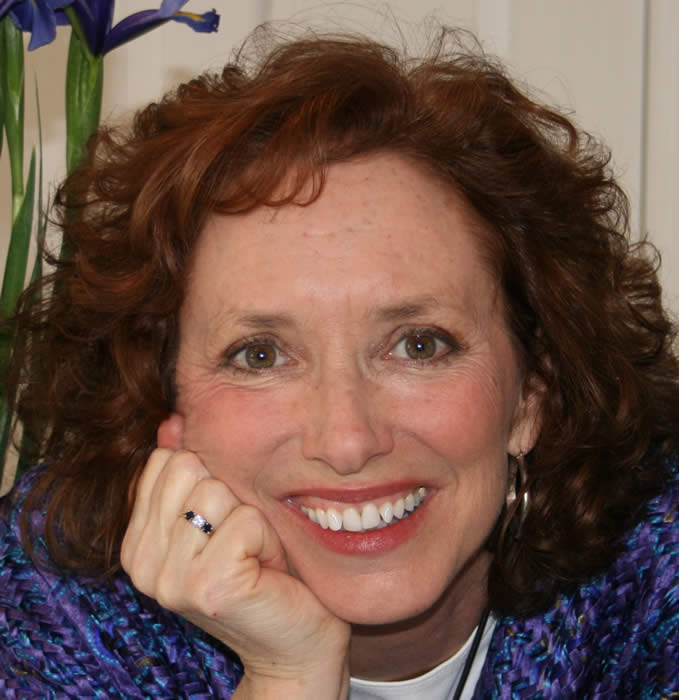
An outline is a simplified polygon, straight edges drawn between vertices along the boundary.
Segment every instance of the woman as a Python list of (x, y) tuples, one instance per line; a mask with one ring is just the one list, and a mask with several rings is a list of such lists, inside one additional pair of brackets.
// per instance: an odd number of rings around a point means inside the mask
[(444, 32), (431, 56), (416, 62), (363, 38), (314, 36), (277, 44), (253, 63), (244, 55), (217, 76), (201, 76), (139, 114), (130, 133), (99, 132), (87, 162), (63, 185), (58, 202), (61, 224), (72, 255), (46, 282), (55, 292), (43, 305), (29, 292), (14, 324), (18, 335), (12, 386), (20, 386), (19, 411), (45, 465), (29, 473), (4, 505), (2, 659), (7, 697), (232, 697), (237, 698), (662, 697), (679, 692), (679, 582), (676, 455), (679, 423), (679, 367), (671, 346), (674, 330), (662, 309), (653, 256), (627, 240), (626, 199), (608, 171), (608, 154), (561, 115), (521, 94), (497, 65)]

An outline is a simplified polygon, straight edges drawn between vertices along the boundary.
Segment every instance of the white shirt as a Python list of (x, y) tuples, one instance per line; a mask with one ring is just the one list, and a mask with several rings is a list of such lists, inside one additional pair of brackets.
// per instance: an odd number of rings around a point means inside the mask
[[(392, 682), (377, 682), (351, 678), (349, 700), (449, 700), (454, 694), (476, 631), (476, 628), (457, 653), (433, 669), (418, 677), (402, 681)], [(462, 694), (462, 700), (471, 700), (474, 690), (482, 669), (497, 619), (491, 614), (488, 619), (484, 632)]]

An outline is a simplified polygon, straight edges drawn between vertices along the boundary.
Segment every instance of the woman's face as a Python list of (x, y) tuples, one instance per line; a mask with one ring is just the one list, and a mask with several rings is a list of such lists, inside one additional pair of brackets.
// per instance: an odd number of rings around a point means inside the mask
[(376, 624), (402, 620), (427, 610), (443, 597), (463, 606), (472, 589), (468, 572), (485, 572), (489, 559), (482, 548), (501, 511), (507, 488), (507, 454), (530, 449), (534, 439), (534, 402), (524, 394), (518, 358), (504, 322), (501, 295), (479, 251), (479, 225), (453, 191), (399, 156), (381, 155), (331, 167), (324, 193), (312, 205), (260, 209), (244, 215), (212, 217), (201, 235), (182, 312), (177, 374), (179, 412), (185, 417), (184, 446), (198, 454), (213, 476), (224, 481), (241, 501), (258, 507), (278, 532), (293, 570), (334, 614), (355, 623)]

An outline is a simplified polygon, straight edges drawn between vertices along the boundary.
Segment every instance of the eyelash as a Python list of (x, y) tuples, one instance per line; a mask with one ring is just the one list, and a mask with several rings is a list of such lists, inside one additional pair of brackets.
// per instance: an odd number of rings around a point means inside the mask
[(445, 346), (445, 350), (443, 353), (438, 347), (436, 354), (429, 358), (397, 358), (418, 366), (435, 364), (449, 360), (462, 349), (460, 343), (448, 333), (438, 328), (432, 327), (419, 328), (409, 329), (401, 335), (398, 341), (391, 346), (392, 348), (387, 355), (393, 355), (396, 348), (410, 338), (428, 336), (433, 337), (436, 342)]
[(246, 352), (248, 349), (258, 345), (268, 346), (274, 348), (278, 360), (283, 353), (281, 351), (274, 339), (267, 337), (260, 337), (256, 336), (243, 339), (236, 347), (228, 350), (225, 354), (225, 362), (223, 363), (226, 368), (235, 373), (240, 373), (250, 375), (258, 375), (267, 370), (275, 367), (258, 369), (242, 365), (233, 364), (235, 359), (239, 354)]
[[(432, 365), (445, 362), (462, 349), (460, 343), (449, 334), (437, 328), (426, 327), (410, 329), (400, 335), (397, 341), (390, 345), (390, 350), (386, 353), (386, 357), (393, 357), (397, 347), (411, 338), (419, 336), (432, 336), (436, 342), (445, 345), (444, 352), (439, 348), (434, 356), (427, 358), (394, 358), (415, 366)], [(284, 355), (273, 338), (256, 336), (243, 339), (236, 347), (226, 351), (223, 366), (234, 373), (258, 376), (270, 369), (276, 369), (279, 365), (259, 369), (237, 364), (233, 360), (253, 346), (261, 345), (273, 348), (276, 353), (276, 362)]]

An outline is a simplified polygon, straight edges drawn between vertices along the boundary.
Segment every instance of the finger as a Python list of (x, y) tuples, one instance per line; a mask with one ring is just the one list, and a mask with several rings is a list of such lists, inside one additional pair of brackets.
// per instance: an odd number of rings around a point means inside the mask
[(167, 552), (172, 529), (181, 515), (184, 502), (197, 483), (210, 475), (196, 455), (185, 451), (175, 452), (158, 448), (153, 454), (147, 465), (140, 490), (139, 501), (136, 505), (123, 544), (124, 548), (121, 554), (121, 563), (139, 589), (147, 594), (152, 588)]
[(157, 432), (157, 443), (158, 447), (171, 449), (175, 451), (183, 449), (184, 423), (183, 416), (177, 413), (173, 413), (159, 425)]
[(172, 530), (179, 516), (187, 510), (184, 505), (189, 495), (198, 483), (210, 477), (209, 472), (195, 453), (182, 450), (172, 454), (155, 483), (151, 495), (149, 512), (147, 522), (147, 529), (151, 529), (168, 541)]
[(234, 642), (240, 637), (239, 629), (249, 629), (256, 639), (262, 634), (270, 634), (261, 628), (262, 620), (268, 631), (271, 620), (280, 614), (284, 617), (298, 601), (300, 583), (289, 575), (284, 550), (276, 532), (259, 510), (250, 505), (238, 505), (221, 524), (193, 561), (191, 567), (186, 567), (181, 596), (184, 607), (180, 613), (202, 626), (211, 625), (216, 620), (221, 620), (219, 624)]
[[(276, 531), (257, 508), (247, 505), (242, 505), (233, 511), (229, 519), (230, 529), (241, 534), (239, 538), (229, 539), (235, 559), (242, 561), (252, 558), (257, 559), (262, 566), (287, 572), (288, 568), (284, 550), (279, 537)], [(222, 534), (221, 539), (227, 539), (229, 532)]]
[[(209, 537), (195, 528), (177, 528), (153, 596), (161, 605), (196, 621), (196, 616), (213, 619), (215, 613), (222, 620), (246, 614), (246, 609), (258, 599), (264, 604), (268, 596), (261, 588), (263, 571), (288, 573), (284, 552), (277, 534), (259, 510), (251, 506), (238, 504), (221, 521), (214, 515), (215, 533)], [(210, 504), (205, 502), (202, 506), (209, 513)], [(277, 596), (283, 592), (276, 588), (274, 592)], [(192, 498), (198, 499), (200, 494), (192, 494)]]
[[(164, 606), (179, 611), (183, 605), (186, 578), (193, 562), (208, 545), (213, 536), (222, 526), (232, 512), (240, 506), (238, 499), (224, 483), (215, 479), (210, 478), (199, 481), (187, 496), (182, 507), (182, 513), (191, 513), (201, 516), (210, 524), (212, 531), (209, 535), (183, 515), (175, 517), (167, 548), (167, 553), (163, 560), (154, 596)], [(219, 567), (224, 566), (224, 558), (220, 557), (214, 561), (213, 565)]]
[(156, 448), (151, 454), (146, 464), (138, 481), (135, 495), (133, 517), (145, 519), (150, 507), (152, 494), (159, 477), (174, 452), (168, 449), (160, 448)]
[(132, 513), (123, 542), (123, 549), (121, 553), (121, 560), (123, 554), (129, 554), (130, 549), (135, 549), (141, 533), (147, 522), (151, 506), (151, 497), (158, 478), (173, 453), (166, 449), (155, 449), (148, 460), (138, 481), (135, 494)]
[[(172, 533), (172, 545), (180, 546), (187, 544), (194, 550), (202, 549), (208, 543), (208, 538), (212, 536), (234, 509), (241, 505), (238, 499), (224, 482), (213, 478), (208, 478), (197, 483), (184, 502), (182, 510), (184, 514), (190, 511), (203, 517), (213, 527), (209, 534), (189, 522), (185, 516), (175, 523)], [(194, 543), (198, 543), (199, 547), (194, 547)]]
[(196, 558), (202, 560), (196, 564), (204, 570), (210, 569), (213, 562), (217, 562), (221, 573), (229, 579), (229, 585), (235, 587), (244, 586), (243, 590), (247, 590), (252, 581), (248, 582), (239, 579), (240, 576), (256, 576), (259, 569), (266, 568), (288, 573), (287, 559), (278, 534), (258, 508), (242, 503), (234, 508), (215, 530), (209, 541), (202, 548)]

